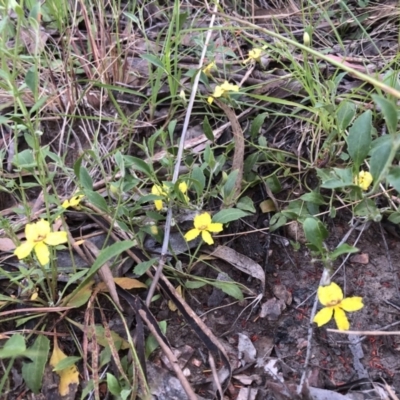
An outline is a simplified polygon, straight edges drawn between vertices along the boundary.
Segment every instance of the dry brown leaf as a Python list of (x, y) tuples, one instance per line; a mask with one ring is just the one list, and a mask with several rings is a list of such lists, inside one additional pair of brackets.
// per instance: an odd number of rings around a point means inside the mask
[(350, 262), (355, 263), (363, 264), (365, 265), (369, 263), (369, 254), (365, 253), (361, 253), (355, 255), (350, 258)]
[[(175, 312), (177, 310), (177, 306), (170, 300), (168, 302), (168, 308), (173, 312)], [(182, 287), (180, 285), (176, 288), (176, 292), (180, 295), (178, 296), (182, 297)]]
[[(136, 279), (124, 277), (118, 277), (113, 279), (116, 284), (122, 288), (127, 290), (141, 288), (147, 288), (147, 285), (140, 281)], [(105, 292), (109, 291), (107, 285), (103, 282), (99, 282), (96, 287), (97, 291)]]
[(276, 211), (276, 208), (274, 203), (271, 198), (261, 202), (260, 204), (260, 208), (263, 214), (264, 213), (272, 212)]
[[(79, 385), (79, 373), (75, 364), (56, 372), (60, 376), (59, 388), (59, 392), (61, 396), (67, 396), (70, 391), (70, 385)], [(50, 359), (50, 366), (56, 367), (58, 363), (68, 356), (60, 349), (58, 345), (57, 339), (55, 336), (54, 343), (54, 347), (52, 355)]]
[(0, 238), (0, 251), (4, 252), (8, 252), (13, 250), (17, 247), (16, 246), (12, 240), (8, 238)]

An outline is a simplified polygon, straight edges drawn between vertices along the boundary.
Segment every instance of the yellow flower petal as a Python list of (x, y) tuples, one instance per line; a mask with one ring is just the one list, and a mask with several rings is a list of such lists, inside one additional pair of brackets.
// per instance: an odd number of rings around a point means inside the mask
[(164, 193), (162, 188), (161, 187), (157, 185), (153, 185), (152, 190), (151, 188), (151, 193), (154, 195), (160, 195), (158, 196), (165, 195), (165, 193)]
[(48, 221), (41, 219), (36, 224), (36, 233), (37, 237), (36, 240), (38, 240), (40, 238), (45, 238), (51, 231), (50, 227), (50, 223)]
[(47, 245), (42, 241), (37, 243), (34, 248), (36, 256), (37, 256), (39, 263), (43, 266), (49, 263), (50, 257), (50, 252)]
[(188, 188), (187, 184), (185, 183), (187, 182), (181, 182), (178, 187), (180, 191), (184, 194), (187, 192)]
[(68, 209), (66, 208), (70, 207), (70, 203), (69, 200), (65, 200), (62, 204), (61, 207), (65, 209)]
[(25, 227), (25, 236), (28, 242), (34, 242), (37, 238), (37, 228), (36, 223), (31, 223), (33, 224), (27, 224)]
[(361, 309), (364, 305), (362, 301), (362, 297), (348, 297), (350, 298), (345, 298), (339, 305), (344, 311), (351, 312), (357, 311)]
[(321, 304), (325, 306), (332, 306), (337, 304), (341, 302), (343, 298), (343, 294), (342, 290), (336, 283), (332, 282), (330, 285), (324, 286), (319, 286), (318, 291), (318, 298)]
[(223, 224), (221, 223), (210, 223), (207, 229), (210, 233), (211, 232), (217, 233), (222, 231), (223, 229)]
[(334, 316), (337, 326), (339, 330), (348, 330), (350, 325), (345, 313), (341, 308), (337, 306), (338, 307), (334, 307)]
[(207, 100), (208, 103), (211, 104), (212, 104), (212, 103), (214, 100), (215, 99), (211, 96), (209, 96)]
[(67, 232), (61, 231), (59, 232), (50, 232), (44, 240), (44, 242), (48, 245), (52, 246), (56, 246), (60, 244), (66, 243), (68, 240), (67, 236)]
[(201, 231), (195, 228), (188, 231), (184, 236), (185, 240), (188, 241), (194, 240), (197, 236), (198, 237)]
[(221, 85), (221, 89), (223, 92), (230, 91), (237, 92), (239, 91), (239, 87), (236, 85), (231, 84), (227, 81), (226, 81)]
[(331, 307), (326, 307), (322, 309), (315, 315), (313, 322), (317, 323), (318, 327), (319, 327), (326, 324), (327, 323), (331, 320), (333, 313), (333, 308)]
[(163, 204), (162, 200), (155, 200), (154, 202), (156, 209), (156, 210), (160, 211), (158, 210), (162, 210), (163, 206)]
[(211, 217), (209, 213), (206, 212), (195, 216), (194, 221), (194, 225), (196, 229), (202, 230), (206, 230), (211, 223)]
[(368, 189), (371, 184), (373, 180), (373, 178), (370, 172), (361, 170), (359, 173), (354, 179), (354, 183), (359, 186), (361, 187), (361, 189), (365, 191), (368, 190)]
[(225, 90), (223, 90), (221, 86), (217, 85), (219, 86), (216, 86), (214, 90), (213, 97), (217, 97), (216, 98), (220, 97), (224, 94)]
[(34, 246), (34, 242), (29, 242), (27, 241), (23, 243), (15, 249), (14, 254), (20, 260), (27, 257), (31, 252), (32, 251)]
[(207, 230), (203, 230), (202, 233), (202, 238), (204, 241), (205, 242), (209, 245), (215, 244), (214, 243), (214, 241), (211, 235)]

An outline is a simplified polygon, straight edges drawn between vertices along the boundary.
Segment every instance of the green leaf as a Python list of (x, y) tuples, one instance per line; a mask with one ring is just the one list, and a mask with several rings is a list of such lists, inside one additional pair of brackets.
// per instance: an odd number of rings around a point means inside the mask
[(352, 102), (346, 101), (341, 103), (337, 112), (337, 125), (338, 129), (342, 132), (346, 130), (349, 125), (354, 117), (355, 116), (356, 108), (355, 104)]
[(202, 197), (206, 181), (205, 176), (203, 171), (200, 167), (196, 166), (195, 166), (192, 171), (191, 177), (193, 181), (193, 185), (198, 197)]
[(60, 361), (57, 364), (53, 369), (53, 371), (61, 371), (76, 364), (80, 359), (81, 361), (81, 357), (75, 356), (71, 356), (64, 358)]
[(386, 178), (390, 185), (391, 185), (395, 188), (397, 192), (400, 192), (400, 167), (398, 166), (392, 166), (391, 168), (390, 166), (389, 172)]
[(35, 65), (33, 65), (27, 72), (25, 78), (25, 82), (26, 84), (35, 96), (38, 91), (38, 85), (39, 87), (38, 79), (38, 75), (37, 70)]
[(258, 134), (259, 136), (260, 130), (261, 128), (264, 123), (265, 119), (268, 115), (268, 113), (264, 113), (257, 115), (253, 121), (250, 130), (250, 136), (253, 141)]
[(236, 182), (237, 176), (239, 171), (237, 170), (233, 170), (235, 171), (231, 171), (223, 187), (223, 196), (224, 200), (230, 199), (230, 198), (234, 193), (234, 189)]
[(265, 183), (266, 183), (272, 192), (274, 194), (279, 193), (282, 189), (281, 183), (280, 182), (277, 176), (275, 174), (265, 179)]
[(329, 236), (328, 232), (326, 228), (322, 223), (322, 222), (314, 218), (309, 217), (304, 220), (303, 226), (304, 232), (308, 242), (315, 246), (322, 252), (323, 246), (323, 241)]
[(79, 170), (79, 180), (83, 188), (87, 190), (92, 191), (93, 189), (93, 183), (92, 179), (89, 174), (89, 173), (85, 167), (81, 166)]
[(285, 225), (287, 221), (287, 220), (286, 216), (285, 216), (280, 213), (276, 213), (278, 214), (273, 215), (270, 221), (270, 226), (269, 224), (270, 232), (272, 232)]
[(359, 249), (344, 243), (338, 247), (333, 251), (330, 253), (329, 257), (331, 260), (335, 260), (340, 256), (344, 254), (358, 253)]
[[(151, 334), (147, 337), (147, 338), (145, 342), (145, 355), (147, 359), (159, 346), (159, 345), (155, 337)], [(160, 328), (161, 332), (165, 334), (167, 329), (167, 322), (165, 321), (160, 321), (158, 324)]]
[(20, 356), (26, 351), (25, 339), (24, 338), (21, 334), (14, 334), (13, 336), (6, 341), (2, 349), (0, 349), (0, 359), (8, 358), (12, 358)]
[(208, 119), (207, 115), (205, 115), (203, 122), (203, 131), (205, 135), (209, 141), (214, 142), (215, 138), (214, 137), (213, 131)]
[(185, 283), (185, 287), (188, 289), (197, 289), (202, 287), (206, 285), (206, 283), (205, 282), (197, 281), (186, 281)]
[[(374, 147), (371, 152), (370, 165), (370, 171), (373, 177), (375, 183), (379, 183), (379, 182), (384, 174), (387, 167), (392, 163), (391, 154), (392, 149), (393, 145), (392, 140), (385, 140), (377, 142), (377, 146)], [(389, 135), (386, 136), (390, 139)]]
[(126, 240), (126, 241), (117, 242), (101, 250), (91, 268), (89, 269), (86, 277), (68, 297), (71, 298), (76, 294), (80, 292), (90, 281), (94, 275), (106, 262), (118, 256), (125, 251), (135, 246), (135, 241)]
[(243, 196), (245, 197), (240, 198), (236, 206), (238, 208), (242, 210), (252, 212), (250, 213), (255, 213), (256, 211), (254, 205), (254, 204), (251, 198), (247, 196)]
[(153, 258), (149, 260), (139, 263), (134, 267), (133, 271), (136, 275), (140, 276), (147, 272), (151, 266), (155, 264), (157, 262), (157, 258)]
[(349, 130), (349, 134), (347, 139), (348, 147), (348, 152), (350, 156), (355, 164), (355, 170), (358, 170), (361, 164), (363, 163), (369, 152), (371, 144), (372, 114), (370, 109), (359, 116), (355, 121), (352, 126)]
[(306, 202), (308, 202), (319, 205), (323, 205), (327, 203), (326, 202), (321, 194), (314, 191), (312, 191), (310, 192), (305, 194), (300, 197), (300, 199)]
[(221, 281), (213, 281), (215, 282), (210, 282), (212, 285), (220, 289), (225, 293), (229, 295), (238, 300), (242, 300), (243, 299), (243, 295), (238, 285), (234, 283), (227, 282)]
[(213, 216), (212, 221), (218, 223), (226, 224), (226, 223), (237, 220), (246, 216), (251, 215), (251, 214), (242, 210), (234, 208), (230, 208), (228, 209), (223, 209)]
[(165, 71), (165, 68), (160, 58), (156, 57), (155, 55), (149, 54), (143, 54), (139, 56), (141, 57), (141, 58), (148, 61), (155, 66)]
[(103, 197), (98, 193), (90, 190), (85, 190), (84, 193), (88, 201), (98, 208), (102, 211), (108, 213), (109, 211), (107, 203)]
[(50, 347), (50, 341), (46, 336), (39, 334), (36, 338), (32, 346), (28, 349), (32, 362), (23, 362), (22, 369), (22, 375), (25, 382), (29, 389), (36, 394), (38, 394), (41, 388), (42, 384), (42, 380), (49, 353)]
[(112, 395), (116, 396), (120, 397), (119, 396), (121, 392), (121, 387), (117, 379), (112, 374), (108, 373), (106, 374), (107, 386), (108, 390), (110, 391)]
[(373, 99), (379, 108), (380, 108), (385, 120), (388, 130), (390, 134), (395, 134), (397, 130), (397, 125), (398, 119), (397, 112), (397, 108), (395, 103), (381, 96), (377, 95), (372, 95)]
[(400, 224), (400, 212), (393, 212), (393, 213), (389, 215), (388, 220), (394, 224)]
[(143, 173), (147, 176), (151, 178), (152, 178), (154, 174), (153, 167), (151, 163), (147, 163), (143, 160), (136, 157), (130, 156), (124, 156), (125, 161), (126, 165), (138, 171)]
[(20, 152), (14, 155), (12, 163), (18, 168), (21, 169), (31, 169), (36, 167), (37, 163), (33, 155), (33, 151), (28, 149)]

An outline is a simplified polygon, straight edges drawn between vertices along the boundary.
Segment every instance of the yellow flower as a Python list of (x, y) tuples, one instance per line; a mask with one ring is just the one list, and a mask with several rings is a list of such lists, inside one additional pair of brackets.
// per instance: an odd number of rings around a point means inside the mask
[(365, 191), (368, 190), (368, 189), (371, 184), (373, 180), (373, 178), (370, 172), (362, 170), (359, 173), (354, 179), (354, 184), (355, 184), (361, 187), (361, 189)]
[(67, 232), (51, 232), (49, 222), (42, 219), (37, 222), (38, 223), (27, 224), (25, 228), (25, 235), (27, 240), (15, 249), (14, 254), (20, 259), (25, 258), (34, 250), (40, 264), (45, 265), (49, 262), (50, 256), (50, 252), (48, 246), (55, 246), (67, 242)]
[(229, 96), (229, 92), (239, 92), (239, 88), (237, 85), (233, 85), (231, 84), (227, 81), (226, 81), (221, 85), (219, 85), (215, 87), (213, 95), (208, 97), (208, 100), (207, 100), (209, 104), (212, 104), (214, 98), (224, 97), (228, 97)]
[(210, 63), (203, 68), (203, 70), (204, 74), (208, 76), (212, 76), (212, 70), (216, 69), (216, 65), (215, 62), (212, 62)]
[(259, 62), (261, 61), (262, 49), (260, 48), (253, 48), (253, 49), (249, 51), (248, 57), (245, 61), (245, 63), (252, 61)]
[(81, 200), (86, 196), (83, 195), (77, 195), (68, 200), (65, 200), (62, 205), (63, 208), (66, 209), (70, 207), (78, 209), (78, 210), (81, 209), (80, 204)]
[[(165, 184), (162, 187), (158, 185), (153, 185), (151, 192), (153, 195), (162, 196), (168, 199), (168, 195), (169, 189)], [(179, 190), (184, 194), (185, 201), (189, 201), (189, 197), (186, 194), (186, 193), (188, 189), (187, 185), (185, 182), (181, 182), (178, 186)], [(163, 206), (163, 201), (160, 199), (154, 201), (155, 206), (158, 211), (162, 210)]]
[(184, 237), (187, 242), (193, 240), (201, 234), (202, 238), (207, 244), (212, 245), (214, 242), (210, 232), (216, 233), (222, 231), (223, 227), (222, 223), (212, 223), (211, 217), (209, 213), (205, 212), (205, 213), (198, 215), (194, 218), (194, 228), (187, 232)]
[[(153, 185), (151, 192), (153, 195), (162, 196), (167, 196), (167, 193), (165, 192), (166, 188), (165, 186), (162, 187), (158, 185)], [(158, 211), (162, 209), (163, 207), (163, 203), (161, 199), (157, 199), (159, 200), (154, 200), (154, 202), (155, 206)]]
[(318, 289), (318, 298), (321, 304), (326, 306), (316, 314), (313, 322), (317, 323), (318, 327), (324, 325), (330, 321), (333, 315), (339, 330), (349, 330), (349, 322), (344, 311), (350, 312), (357, 311), (363, 308), (362, 297), (357, 297), (343, 298), (343, 293), (341, 288), (337, 284), (333, 282), (326, 286), (320, 286)]

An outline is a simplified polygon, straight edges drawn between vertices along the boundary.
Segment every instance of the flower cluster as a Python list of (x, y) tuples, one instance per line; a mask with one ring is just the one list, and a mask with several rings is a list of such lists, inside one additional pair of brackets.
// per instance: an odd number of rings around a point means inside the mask
[[(163, 186), (157, 185), (153, 185), (151, 192), (154, 195), (158, 196), (163, 197), (167, 200), (168, 200), (168, 194), (169, 190), (168, 186), (164, 184)], [(186, 193), (187, 193), (188, 187), (186, 183), (187, 182), (181, 182), (178, 186), (179, 189), (183, 194), (186, 201), (187, 203), (189, 200), (189, 198)], [(162, 210), (163, 206), (163, 200), (161, 199), (156, 199), (158, 200), (154, 200), (154, 202), (155, 206), (158, 211)]]
[(253, 48), (253, 49), (249, 51), (248, 58), (243, 62), (247, 63), (253, 61), (257, 62), (261, 62), (261, 58), (263, 51), (263, 49), (259, 48)]
[(364, 306), (361, 297), (354, 297), (344, 298), (342, 290), (337, 284), (333, 282), (326, 286), (319, 286), (317, 294), (320, 302), (324, 307), (315, 316), (313, 320), (319, 327), (326, 324), (334, 317), (336, 323), (339, 330), (348, 330), (350, 325), (345, 312), (352, 312), (360, 310)]
[(201, 234), (202, 239), (208, 244), (211, 245), (214, 243), (211, 233), (217, 233), (222, 231), (223, 227), (222, 223), (212, 223), (212, 220), (210, 214), (206, 212), (198, 215), (194, 218), (194, 228), (190, 230), (186, 233), (184, 237), (186, 241), (190, 241), (195, 239)]
[(212, 104), (215, 98), (225, 97), (229, 97), (229, 93), (232, 92), (239, 92), (239, 86), (231, 84), (227, 81), (226, 81), (221, 85), (217, 85), (214, 90), (214, 92), (211, 97), (210, 95), (207, 100), (209, 104)]
[(357, 185), (362, 188), (361, 189), (365, 191), (368, 190), (369, 187), (373, 181), (373, 178), (370, 172), (362, 170), (362, 171), (359, 172), (358, 176), (355, 176), (353, 181), (355, 185)]
[(35, 223), (29, 224), (26, 225), (25, 230), (26, 241), (15, 249), (14, 254), (20, 259), (26, 258), (33, 251), (34, 251), (40, 264), (43, 266), (49, 263), (50, 253), (48, 246), (56, 246), (67, 242), (67, 232), (51, 232), (50, 225), (48, 221), (42, 219)]

